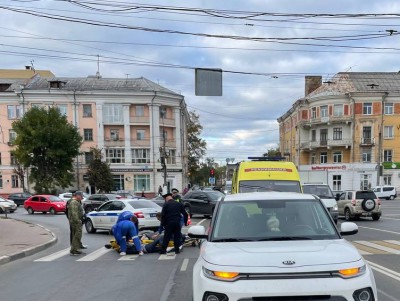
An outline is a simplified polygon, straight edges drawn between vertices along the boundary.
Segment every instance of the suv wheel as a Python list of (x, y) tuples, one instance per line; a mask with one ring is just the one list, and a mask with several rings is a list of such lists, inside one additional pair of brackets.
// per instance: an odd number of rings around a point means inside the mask
[(380, 215), (372, 215), (372, 219), (375, 221), (378, 221), (380, 219)]
[(347, 208), (346, 207), (345, 212), (344, 216), (345, 214), (345, 219), (346, 221), (350, 221), (352, 220), (352, 216), (350, 211), (351, 210)]
[(369, 212), (370, 211), (374, 210), (374, 209), (376, 205), (374, 200), (372, 199), (364, 199), (361, 204), (362, 209), (364, 209), (364, 210)]
[(393, 196), (392, 194), (390, 197), (390, 200), (394, 200), (395, 198), (394, 194)]

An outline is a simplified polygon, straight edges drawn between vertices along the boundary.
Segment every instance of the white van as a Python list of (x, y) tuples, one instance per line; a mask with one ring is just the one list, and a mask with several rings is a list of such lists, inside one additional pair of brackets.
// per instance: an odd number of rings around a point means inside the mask
[(373, 189), (373, 190), (378, 198), (384, 198), (388, 200), (390, 199), (391, 200), (395, 199), (397, 196), (397, 192), (395, 187), (393, 186), (378, 186), (374, 188)]

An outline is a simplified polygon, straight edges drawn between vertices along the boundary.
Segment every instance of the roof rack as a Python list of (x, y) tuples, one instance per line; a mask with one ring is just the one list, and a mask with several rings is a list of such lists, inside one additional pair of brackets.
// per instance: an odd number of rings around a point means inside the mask
[(248, 157), (249, 160), (256, 161), (286, 161), (286, 158), (284, 157), (268, 157), (265, 156), (261, 157)]

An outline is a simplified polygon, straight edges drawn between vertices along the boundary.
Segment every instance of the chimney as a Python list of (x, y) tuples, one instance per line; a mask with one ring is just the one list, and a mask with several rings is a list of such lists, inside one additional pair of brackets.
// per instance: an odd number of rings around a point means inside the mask
[(318, 88), (322, 85), (322, 76), (305, 76), (305, 96), (306, 96), (317, 89)]

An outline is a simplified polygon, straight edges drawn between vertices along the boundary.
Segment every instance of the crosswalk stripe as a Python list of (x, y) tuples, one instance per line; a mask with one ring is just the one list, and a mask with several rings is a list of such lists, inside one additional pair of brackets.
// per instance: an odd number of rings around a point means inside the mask
[(47, 262), (55, 260), (64, 256), (70, 253), (70, 248), (65, 248), (67, 249), (62, 250), (44, 257), (40, 258), (36, 260), (33, 261), (37, 262)]
[(78, 261), (92, 261), (100, 257), (109, 252), (113, 251), (115, 251), (111, 249), (107, 249), (103, 247), (99, 249), (77, 260)]
[(378, 244), (374, 242), (364, 241), (356, 241), (356, 243), (363, 245), (379, 250), (394, 254), (400, 254), (400, 250), (399, 250), (385, 246)]
[(359, 253), (362, 255), (371, 255), (374, 254), (360, 249), (358, 249)]
[(359, 244), (356, 242), (352, 242), (354, 246), (358, 249), (359, 253), (361, 251), (366, 252), (371, 254), (363, 254), (361, 255), (384, 254), (388, 254), (388, 252), (383, 251), (379, 250), (369, 247)]
[(399, 245), (400, 247), (400, 241), (394, 240), (384, 240), (384, 241), (392, 244)]
[(135, 260), (138, 256), (139, 255), (124, 255), (126, 256), (122, 256), (117, 260), (120, 261), (131, 261)]
[(175, 259), (176, 255), (174, 253), (171, 253), (167, 254), (161, 254), (158, 259), (159, 260), (168, 260)]

